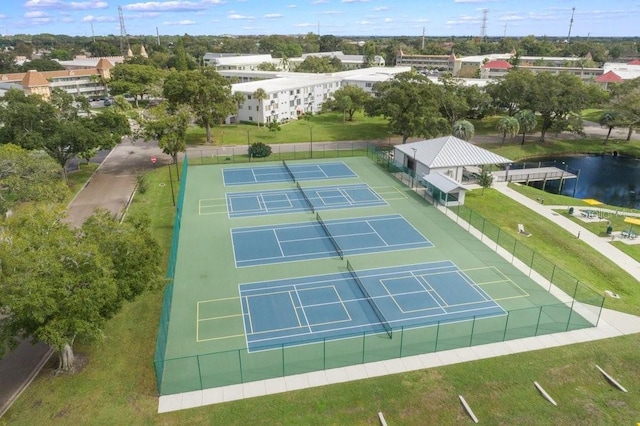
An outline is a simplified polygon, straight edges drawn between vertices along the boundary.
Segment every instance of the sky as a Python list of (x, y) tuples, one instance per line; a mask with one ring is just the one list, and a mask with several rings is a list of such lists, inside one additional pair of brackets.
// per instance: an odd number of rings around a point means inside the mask
[(305, 34), (311, 32), (322, 35), (332, 34), (338, 36), (395, 36), (400, 35), (427, 36), (482, 36), (483, 18), (486, 14), (485, 35), (491, 37), (512, 36), (568, 36), (573, 7), (575, 7), (571, 37), (640, 36), (640, 0), (343, 0), (49, 0), (0, 0), (0, 35), (49, 33), (81, 36), (121, 34), (118, 7), (122, 8), (126, 31), (132, 35), (155, 35), (157, 30), (161, 35), (240, 35)]

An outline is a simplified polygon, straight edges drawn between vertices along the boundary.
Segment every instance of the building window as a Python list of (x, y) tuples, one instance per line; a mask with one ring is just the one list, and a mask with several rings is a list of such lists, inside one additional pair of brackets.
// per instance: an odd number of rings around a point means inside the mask
[(372, 87), (372, 83), (367, 83), (366, 82), (365, 87)]
[(249, 116), (249, 121), (253, 121), (253, 117), (251, 116)]
[(250, 104), (248, 107), (248, 110), (252, 110), (252, 106)]
[(247, 95), (247, 99), (250, 100), (252, 99), (252, 96), (251, 95)]

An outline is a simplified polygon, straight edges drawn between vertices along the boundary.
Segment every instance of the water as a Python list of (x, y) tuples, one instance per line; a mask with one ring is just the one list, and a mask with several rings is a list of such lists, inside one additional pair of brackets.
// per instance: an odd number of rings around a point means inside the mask
[[(618, 156), (583, 155), (579, 156), (551, 157), (536, 159), (535, 167), (538, 161), (544, 166), (554, 166), (576, 174), (579, 169), (579, 179), (566, 179), (560, 192), (564, 195), (573, 196), (580, 199), (591, 198), (596, 199), (606, 204), (629, 208), (640, 208), (640, 159)], [(559, 181), (548, 181), (545, 188), (546, 192), (558, 193)], [(535, 187), (541, 188), (542, 183), (535, 183)], [(532, 167), (533, 163), (529, 162), (527, 167)], [(515, 163), (514, 168), (519, 167)]]

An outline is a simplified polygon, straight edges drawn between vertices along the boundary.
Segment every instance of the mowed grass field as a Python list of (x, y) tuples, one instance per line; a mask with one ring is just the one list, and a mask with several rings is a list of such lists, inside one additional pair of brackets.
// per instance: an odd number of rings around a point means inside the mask
[[(157, 394), (152, 362), (163, 293), (160, 289), (140, 296), (108, 323), (102, 340), (90, 343), (78, 342), (75, 351), (88, 363), (76, 375), (53, 375), (54, 362), (46, 368), (0, 421), (0, 425), (73, 424), (181, 425), (186, 424), (378, 424), (376, 413), (382, 410), (389, 424), (411, 425), (471, 423), (458, 402), (458, 395), (463, 395), (484, 424), (633, 424), (640, 419), (640, 371), (637, 367), (640, 335), (630, 336), (459, 364), (450, 366), (263, 397), (165, 414), (157, 414)], [(604, 306), (638, 314), (638, 284), (620, 269), (603, 261), (601, 256), (571, 238), (565, 238), (554, 223), (541, 221), (529, 211), (492, 190), (468, 194), (468, 206), (510, 232), (515, 218), (527, 221), (527, 228), (535, 234), (526, 242), (548, 258), (565, 262), (563, 268), (599, 290), (617, 288), (624, 297), (615, 303), (609, 298)], [(173, 212), (167, 171), (159, 168), (149, 174), (149, 190), (135, 196), (131, 211), (146, 211), (151, 216), (154, 235), (168, 252), (171, 237)], [(507, 149), (515, 155), (509, 158), (523, 158), (531, 153), (583, 152), (583, 141), (549, 141), (537, 147), (521, 146), (518, 142), (487, 146), (493, 150)], [(608, 371), (628, 389), (630, 393), (621, 393), (610, 386), (596, 370), (596, 363)], [(556, 408), (542, 399), (533, 386), (534, 379), (542, 384), (559, 404)], [(616, 145), (616, 149), (638, 150), (637, 142)], [(547, 203), (566, 204), (550, 200), (550, 194), (544, 194)], [(602, 141), (593, 141), (591, 146), (602, 145)], [(496, 205), (509, 207), (496, 210)]]

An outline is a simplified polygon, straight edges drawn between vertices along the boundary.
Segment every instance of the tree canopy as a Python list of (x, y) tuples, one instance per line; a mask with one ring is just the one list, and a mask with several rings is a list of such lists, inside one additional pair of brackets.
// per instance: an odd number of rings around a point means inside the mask
[(410, 73), (403, 73), (397, 75), (394, 79), (374, 84), (374, 96), (364, 109), (369, 116), (384, 116), (389, 122), (389, 130), (402, 136), (402, 142), (405, 143), (409, 137), (416, 136), (434, 137), (450, 131), (450, 127), (439, 111), (438, 96), (438, 87), (424, 76)]
[(362, 111), (367, 103), (371, 99), (371, 95), (367, 93), (364, 89), (354, 85), (347, 85), (335, 91), (332, 97), (323, 103), (323, 109), (334, 110), (341, 110), (345, 116), (346, 120), (351, 121), (353, 120), (353, 115), (358, 111)]
[(207, 143), (211, 143), (211, 126), (218, 124), (222, 124), (226, 118), (237, 110), (237, 104), (231, 93), (231, 86), (228, 80), (223, 77), (212, 68), (205, 67), (197, 70), (180, 72), (174, 71), (170, 73), (164, 83), (163, 94), (168, 103), (170, 109), (175, 109), (181, 105), (188, 106), (195, 118), (196, 123), (205, 129), (207, 139)]
[(35, 149), (44, 151), (59, 164), (63, 174), (66, 178), (65, 166), (70, 158), (96, 147), (110, 148), (120, 141), (123, 136), (130, 133), (129, 123), (125, 116), (114, 110), (105, 109), (94, 115), (79, 114), (83, 108), (82, 103), (75, 103), (70, 95), (56, 88), (53, 92), (49, 103), (37, 95), (27, 95), (16, 89), (11, 89), (4, 97), (5, 102), (0, 105), (0, 144), (11, 143), (18, 145), (25, 149)]
[(0, 240), (0, 302), (6, 316), (0, 323), (0, 354), (17, 343), (17, 338), (29, 338), (35, 341), (44, 342), (57, 349), (60, 357), (60, 369), (73, 369), (74, 363), (73, 345), (77, 338), (94, 339), (101, 337), (105, 322), (121, 309), (123, 301), (132, 299), (146, 289), (160, 282), (161, 257), (159, 248), (148, 232), (148, 221), (125, 221), (122, 225), (106, 212), (98, 212), (79, 230), (75, 230), (62, 220), (62, 211), (45, 205), (37, 205), (22, 209), (20, 214), (6, 220)]

